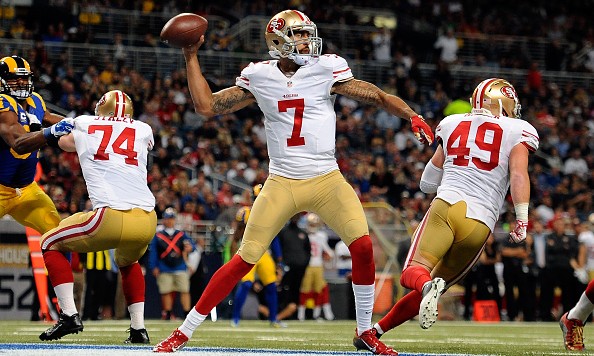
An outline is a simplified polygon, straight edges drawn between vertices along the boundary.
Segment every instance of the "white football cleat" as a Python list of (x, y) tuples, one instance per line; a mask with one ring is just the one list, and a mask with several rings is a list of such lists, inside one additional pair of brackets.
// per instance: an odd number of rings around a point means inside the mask
[(438, 316), (438, 300), (442, 293), (444, 292), (446, 284), (442, 278), (436, 277), (430, 282), (425, 284), (423, 288), (423, 297), (420, 305), (419, 314), (419, 321), (421, 328), (426, 329), (430, 328), (436, 321)]

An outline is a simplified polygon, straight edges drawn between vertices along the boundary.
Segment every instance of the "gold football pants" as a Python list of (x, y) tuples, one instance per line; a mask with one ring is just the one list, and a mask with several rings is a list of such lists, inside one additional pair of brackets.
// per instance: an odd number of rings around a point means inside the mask
[(366, 218), (361, 204), (355, 192), (339, 171), (336, 170), (321, 176), (302, 180), (291, 179), (275, 175), (270, 175), (253, 205), (240, 248), (237, 253), (247, 262), (255, 264), (268, 248), (272, 240), (291, 217), (298, 213), (303, 211), (316, 213), (348, 246), (355, 240), (362, 236), (369, 234)]

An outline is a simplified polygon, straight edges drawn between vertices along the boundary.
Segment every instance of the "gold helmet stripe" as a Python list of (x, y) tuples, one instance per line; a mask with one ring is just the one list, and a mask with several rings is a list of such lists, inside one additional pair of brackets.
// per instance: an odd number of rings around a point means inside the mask
[[(8, 67), (10, 72), (16, 74), (26, 75), (30, 74), (31, 70), (30, 69), (29, 63), (21, 58), (21, 57), (14, 56), (12, 57), (4, 57), (1, 61), (7, 64)], [(23, 70), (24, 68), (26, 71), (25, 73)]]

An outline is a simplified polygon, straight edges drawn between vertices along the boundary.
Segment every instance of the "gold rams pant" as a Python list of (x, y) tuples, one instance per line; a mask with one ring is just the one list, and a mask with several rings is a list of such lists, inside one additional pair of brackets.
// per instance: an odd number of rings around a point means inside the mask
[(36, 182), (34, 182), (24, 187), (17, 189), (0, 185), (0, 217), (9, 214), (18, 222), (23, 225), (33, 228), (42, 234), (57, 226), (60, 221), (60, 217), (54, 204), (48, 195), (40, 188)]

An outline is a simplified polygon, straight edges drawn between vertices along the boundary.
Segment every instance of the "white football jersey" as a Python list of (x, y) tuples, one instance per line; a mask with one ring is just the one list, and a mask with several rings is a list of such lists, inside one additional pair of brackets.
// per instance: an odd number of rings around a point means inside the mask
[(497, 220), (510, 184), (509, 169), (509, 159), (512, 148), (518, 144), (524, 144), (531, 153), (538, 149), (539, 139), (536, 129), (530, 124), (524, 120), (473, 113), (452, 115), (445, 118), (441, 121), (436, 130), (436, 136), (441, 142), (445, 155), (444, 169), (442, 180), (437, 192), (437, 196), (451, 204), (464, 200), (468, 206), (466, 216), (483, 222), (493, 231), (494, 226)]
[(154, 142), (152, 128), (147, 124), (137, 120), (119, 117), (118, 118), (82, 115), (75, 119), (75, 127), (72, 132), (82, 171), (93, 208), (108, 207), (117, 210), (128, 210), (134, 208), (140, 208), (146, 211), (154, 211), (155, 199), (147, 184), (147, 162), (148, 150), (152, 149)]
[(328, 235), (324, 230), (319, 230), (315, 232), (309, 232), (308, 235), (310, 241), (311, 249), (311, 255), (309, 263), (309, 266), (315, 267), (319, 267), (324, 265), (323, 253), (324, 251), (333, 257), (333, 250), (329, 247), (328, 242)]
[(288, 78), (278, 69), (278, 61), (274, 60), (252, 63), (244, 69), (236, 80), (236, 85), (248, 90), (254, 95), (261, 110), (264, 114), (268, 153), (270, 158), (270, 173), (293, 179), (305, 179), (315, 177), (338, 169), (335, 152), (336, 115), (334, 109), (335, 95), (330, 94), (332, 86), (336, 82), (352, 79), (352, 73), (345, 59), (335, 55), (323, 55), (313, 64), (301, 67), (294, 75)]

